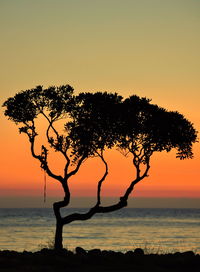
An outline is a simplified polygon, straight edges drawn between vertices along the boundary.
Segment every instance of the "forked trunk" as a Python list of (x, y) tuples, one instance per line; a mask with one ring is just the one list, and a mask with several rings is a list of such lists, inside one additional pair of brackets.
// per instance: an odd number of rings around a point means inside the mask
[(56, 226), (55, 238), (54, 249), (57, 250), (62, 250), (63, 248), (63, 236), (62, 238), (63, 232), (63, 224), (59, 221), (57, 221)]

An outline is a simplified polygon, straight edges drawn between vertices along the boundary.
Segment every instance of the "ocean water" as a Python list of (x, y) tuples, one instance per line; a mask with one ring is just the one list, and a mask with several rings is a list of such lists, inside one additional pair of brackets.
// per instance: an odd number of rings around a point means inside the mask
[[(200, 209), (144, 209), (126, 208), (115, 212), (104, 214), (98, 214), (91, 219), (86, 221), (77, 221), (65, 226), (63, 235), (64, 241), (64, 246), (70, 250), (74, 250), (78, 246), (88, 249), (99, 248), (108, 250), (123, 251), (133, 250), (138, 246), (150, 252), (156, 253), (192, 250), (200, 254)], [(0, 250), (36, 251), (46, 246), (51, 246), (53, 240), (55, 225), (55, 220), (52, 209), (44, 208), (36, 208), (32, 209), (28, 208), (22, 209), (0, 209)], [(63, 211), (63, 215), (72, 213), (76, 211), (85, 212), (87, 209), (74, 209), (70, 208)]]

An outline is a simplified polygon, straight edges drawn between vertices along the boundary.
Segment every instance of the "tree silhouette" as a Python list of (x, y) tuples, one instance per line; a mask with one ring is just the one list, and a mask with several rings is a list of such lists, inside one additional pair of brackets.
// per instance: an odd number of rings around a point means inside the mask
[[(30, 144), (31, 153), (33, 157), (39, 160), (41, 167), (49, 176), (59, 181), (63, 189), (64, 195), (63, 200), (54, 203), (53, 207), (56, 220), (55, 243), (55, 249), (63, 249), (62, 238), (63, 226), (77, 220), (87, 220), (97, 213), (104, 213), (114, 211), (127, 206), (128, 199), (135, 185), (147, 176), (150, 168), (150, 159), (154, 152), (169, 151), (174, 147), (177, 151), (177, 157), (181, 159), (189, 158), (193, 158), (192, 146), (197, 140), (197, 133), (192, 124), (182, 115), (177, 112), (171, 112), (150, 103), (149, 99), (139, 97), (135, 95), (125, 99), (115, 93), (100, 92), (92, 93), (81, 93), (78, 95), (74, 95), (73, 88), (67, 85), (57, 87), (53, 86), (45, 89), (41, 86), (32, 89), (19, 92), (13, 97), (6, 100), (2, 106), (6, 108), (5, 114), (12, 121), (18, 125), (23, 124), (19, 128), (19, 132), (27, 134)], [(61, 208), (66, 207), (70, 202), (71, 194), (70, 196), (69, 179), (77, 173), (85, 160), (94, 156), (99, 158), (105, 167), (104, 172), (98, 182), (97, 189), (97, 197), (95, 205), (85, 213), (74, 213), (63, 217), (60, 212)], [(128, 187), (120, 198), (118, 202), (108, 206), (102, 206), (101, 199), (101, 191), (102, 185), (108, 174), (108, 164), (105, 159), (104, 154), (106, 150), (114, 147), (127, 157), (129, 153), (132, 157), (136, 172), (135, 180), (131, 181)], [(65, 161), (64, 170), (62, 175), (55, 174), (49, 165), (49, 154), (50, 150), (54, 150), (62, 155)], [(36, 152), (36, 141), (38, 134), (36, 126), (36, 120), (39, 115), (46, 120), (47, 125), (45, 135), (47, 143), (41, 145), (41, 152)], [(60, 133), (56, 125), (60, 120), (64, 120), (64, 132)]]

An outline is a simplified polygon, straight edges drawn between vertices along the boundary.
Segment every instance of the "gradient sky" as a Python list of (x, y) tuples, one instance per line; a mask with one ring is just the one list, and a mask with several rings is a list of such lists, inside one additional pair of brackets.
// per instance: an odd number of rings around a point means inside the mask
[[(34, 87), (39, 84), (43, 86), (69, 84), (73, 86), (78, 94), (81, 91), (110, 91), (117, 92), (125, 97), (134, 94), (151, 98), (152, 102), (171, 110), (177, 110), (192, 122), (197, 130), (200, 132), (200, 1), (196, 0), (137, 0), (40, 0), (0, 0), (0, 32), (1, 36), (0, 49), (0, 84), (1, 104), (9, 97), (22, 90)], [(16, 126), (5, 118), (1, 108), (0, 121), (1, 126), (0, 143), (1, 152), (0, 161), (0, 196), (4, 197), (43, 196), (43, 175), (38, 162), (31, 157), (27, 140), (24, 135), (19, 135)], [(150, 175), (146, 180), (138, 185), (133, 195), (140, 197), (187, 197), (200, 198), (200, 143), (194, 145), (195, 158), (191, 160), (181, 161), (175, 158), (175, 152), (156, 154), (152, 159)], [(134, 173), (129, 159), (125, 159), (117, 152), (109, 152), (107, 156), (110, 167), (110, 175), (103, 188), (103, 196), (120, 196)], [(96, 182), (101, 175), (102, 169), (98, 162), (94, 160), (86, 162), (78, 175), (70, 183), (71, 189), (74, 196), (94, 196), (96, 188)], [(49, 178), (47, 182), (49, 196), (62, 196), (59, 184)], [(54, 165), (58, 164), (57, 160), (53, 160)]]

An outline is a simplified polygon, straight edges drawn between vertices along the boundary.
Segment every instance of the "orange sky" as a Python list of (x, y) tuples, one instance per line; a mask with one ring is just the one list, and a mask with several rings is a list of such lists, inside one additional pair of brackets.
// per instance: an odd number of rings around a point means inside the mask
[[(10, 96), (14, 95), (18, 91), (34, 87), (39, 84), (46, 86), (52, 85), (69, 84), (73, 86), (77, 93), (81, 91), (110, 91), (117, 92), (125, 97), (135, 94), (152, 98), (152, 102), (171, 110), (177, 110), (192, 122), (197, 130), (200, 130), (200, 75), (200, 55), (199, 51), (200, 41), (199, 31), (200, 27), (200, 3), (194, 0), (190, 1), (162, 1), (154, 0), (130, 1), (106, 0), (98, 1), (87, 0), (67, 1), (24, 1), (0, 1), (1, 59), (0, 76), (1, 104)], [(18, 134), (17, 127), (5, 118), (1, 109), (0, 121), (1, 125), (0, 146), (1, 150), (0, 165), (0, 196), (25, 196), (30, 195), (39, 196), (43, 194), (43, 173), (39, 167), (39, 163), (32, 158), (27, 141), (24, 136)], [(153, 155), (149, 178), (138, 184), (133, 196), (150, 197), (200, 197), (200, 143), (194, 145), (194, 159), (183, 161), (176, 160), (174, 152), (157, 154)], [(109, 176), (103, 186), (103, 196), (120, 196), (134, 173), (134, 169), (129, 159), (125, 159), (118, 152), (108, 152), (107, 156), (110, 169)], [(102, 166), (94, 158), (84, 164), (77, 176), (70, 181), (70, 186), (74, 196), (94, 196), (96, 191), (96, 183), (102, 172)], [(59, 184), (48, 177), (47, 186), (47, 192), (49, 196), (62, 195)], [(60, 165), (56, 159), (55, 166), (57, 170)]]
[[(186, 160), (182, 161), (176, 158), (175, 151), (156, 153), (152, 156), (151, 167), (148, 178), (144, 179), (136, 188), (134, 192), (134, 196), (143, 197), (200, 197), (199, 170), (199, 155), (198, 150), (199, 144), (196, 144), (194, 150), (195, 158), (191, 160)], [(44, 174), (39, 166), (39, 162), (32, 157), (30, 151), (28, 142), (25, 135), (18, 134), (15, 125), (8, 121), (4, 121), (7, 128), (2, 142), (1, 151), (5, 155), (1, 157), (2, 162), (1, 177), (1, 195), (20, 195), (24, 196), (29, 195), (37, 196), (43, 194), (44, 178)], [(115, 150), (106, 150), (105, 157), (109, 165), (109, 174), (103, 185), (102, 192), (102, 196), (121, 196), (130, 182), (134, 177), (135, 171), (131, 161), (131, 155), (127, 158)], [(103, 174), (104, 167), (98, 158), (91, 158), (84, 163), (77, 174), (70, 181), (70, 186), (73, 196), (92, 196), (96, 195), (96, 188), (97, 182)], [(62, 190), (60, 184), (47, 176), (47, 192), (49, 196), (62, 195)], [(62, 174), (64, 162), (57, 153), (51, 156), (50, 166), (56, 174)]]

